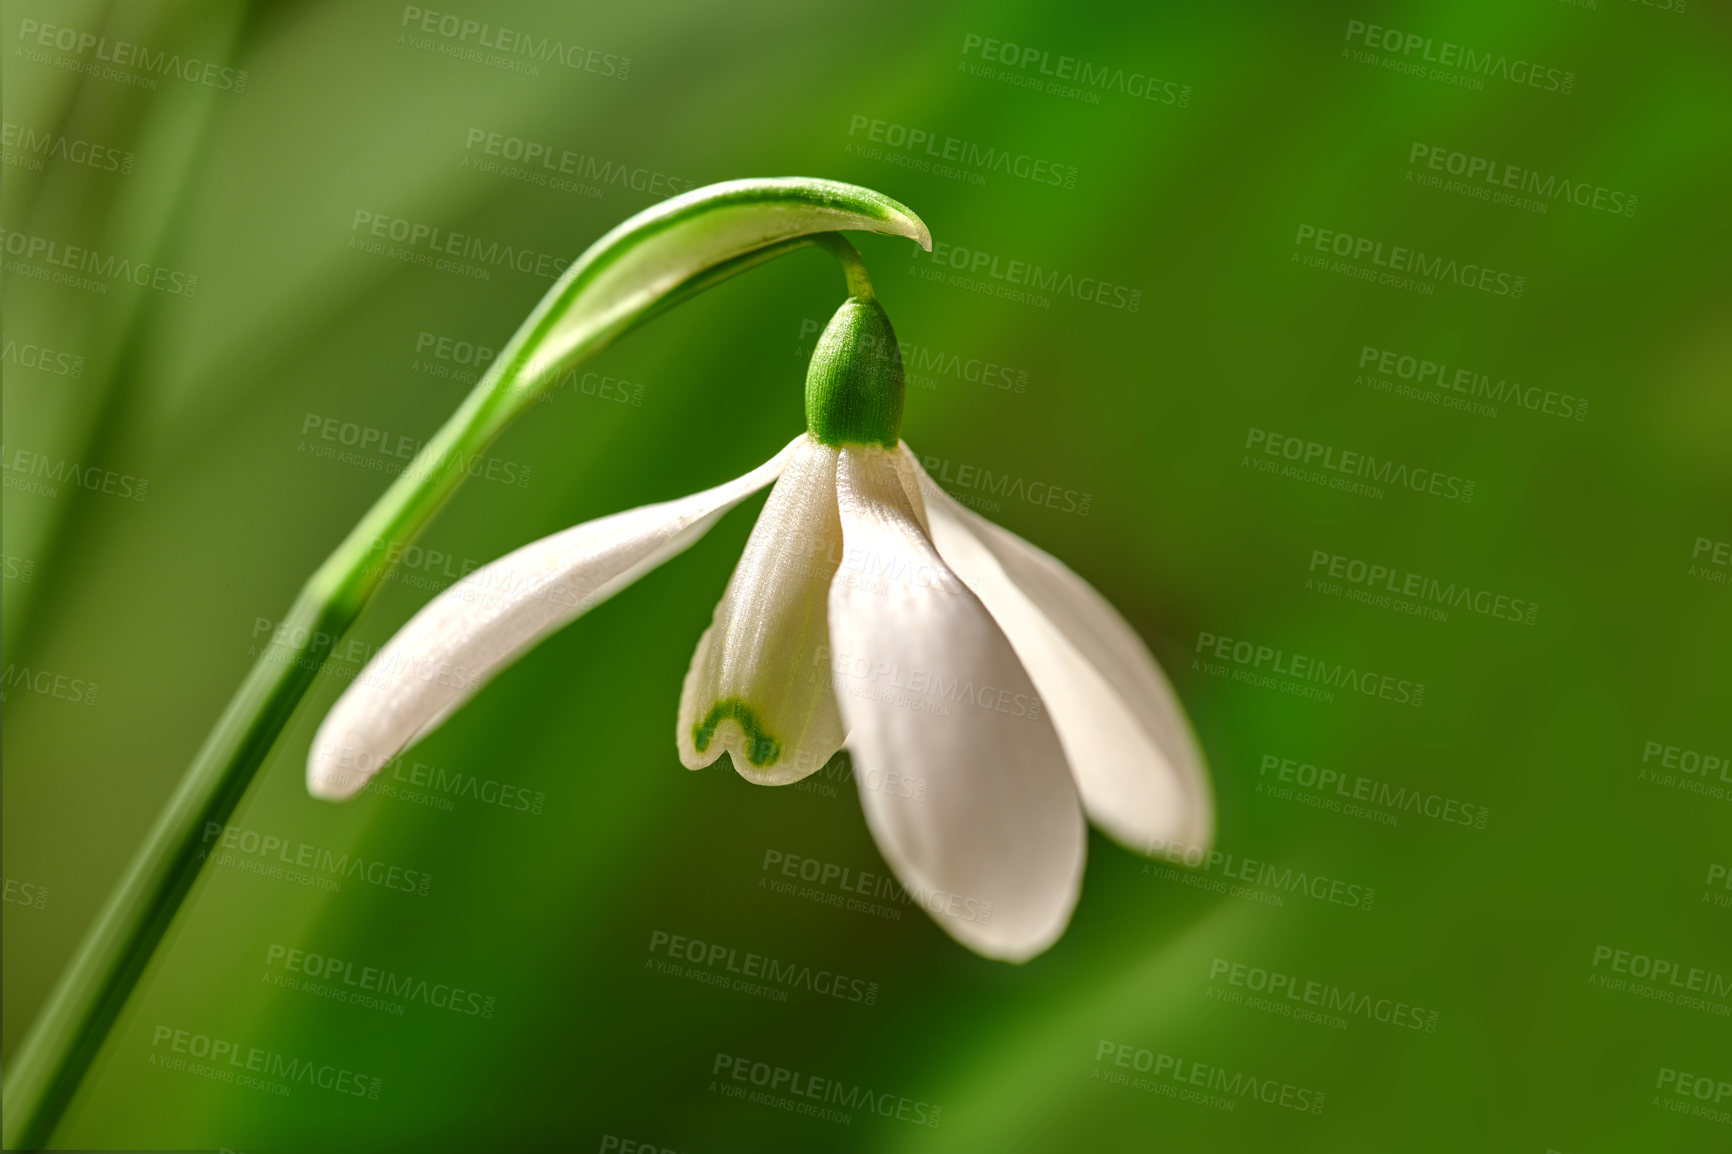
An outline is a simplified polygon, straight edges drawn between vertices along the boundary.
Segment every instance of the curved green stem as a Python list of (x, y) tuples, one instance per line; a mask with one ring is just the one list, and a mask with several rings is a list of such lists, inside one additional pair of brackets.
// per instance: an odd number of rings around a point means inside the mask
[(837, 232), (817, 234), (811, 241), (829, 251), (841, 265), (845, 275), (850, 298), (865, 300), (875, 299), (869, 275), (857, 249)]
[[(4, 1146), (34, 1148), (47, 1145), (198, 876), (210, 827), (225, 825), (328, 654), (377, 589), (390, 567), (374, 564), (382, 547), (409, 543), (463, 480), (468, 463), (565, 371), (589, 359), (632, 327), (721, 281), (808, 243), (837, 251), (833, 242), (816, 238), (840, 228), (907, 236), (930, 249), (930, 234), (911, 210), (871, 190), (805, 177), (715, 184), (659, 204), (620, 225), (589, 248), (538, 305), (470, 395), (309, 580), (207, 739), (14, 1056), (4, 1084)], [(859, 256), (843, 241), (853, 258), (842, 262), (853, 293)]]

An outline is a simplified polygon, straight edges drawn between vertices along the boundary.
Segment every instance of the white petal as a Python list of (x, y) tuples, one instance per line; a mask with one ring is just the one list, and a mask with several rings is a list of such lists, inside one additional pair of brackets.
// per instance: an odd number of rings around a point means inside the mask
[(980, 598), (1004, 630), (1051, 711), (1091, 820), (1128, 849), (1145, 854), (1162, 847), (1207, 850), (1214, 836), (1214, 802), (1204, 759), (1176, 694), (1135, 631), (1099, 593), (1056, 558), (958, 504), (920, 471), (932, 534), (941, 555)]
[(845, 445), (838, 468), (838, 500), (845, 541), (844, 559), (830, 590), (832, 673), (866, 817), (885, 858), (909, 893), (954, 937), (983, 955), (1020, 962), (1040, 952), (1061, 935), (1077, 900), (1085, 854), (1085, 824), (1064, 752), (1037, 692), (998, 625), (945, 564), (922, 528), (899, 478), (896, 452)]
[(842, 535), (836, 501), (836, 449), (803, 437), (768, 497), (709, 628), (701, 638), (683, 686), (675, 735), (682, 763), (693, 769), (705, 767), (727, 750), (737, 771), (757, 784), (786, 785), (820, 769), (842, 746), (844, 735), (829, 677), (828, 590), (841, 556)]
[(768, 462), (738, 479), (687, 497), (626, 511), (581, 524), (523, 547), (470, 574), (429, 602), (383, 647), (340, 698), (319, 729), (309, 754), (308, 786), (313, 795), (335, 800), (351, 796), (387, 761), (432, 730), (522, 652), (691, 545), (729, 509), (777, 477), (798, 440)]

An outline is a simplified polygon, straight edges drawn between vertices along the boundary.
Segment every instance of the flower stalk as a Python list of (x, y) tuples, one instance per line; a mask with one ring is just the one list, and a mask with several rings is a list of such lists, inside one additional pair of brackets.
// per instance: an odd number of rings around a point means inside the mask
[(545, 296), (465, 401), (306, 583), (287, 615), (215, 726), (10, 1062), (4, 1086), (4, 1147), (46, 1147), (198, 877), (205, 824), (228, 822), (324, 661), (376, 591), (390, 567), (376, 564), (382, 547), (409, 543), (457, 488), (470, 461), (565, 371), (590, 359), (625, 332), (720, 282), (801, 246), (822, 246), (841, 262), (851, 296), (871, 289), (858, 255), (834, 230), (860, 230), (907, 237), (930, 249), (926, 226), (906, 207), (866, 188), (806, 178), (731, 181), (698, 189), (640, 213), (595, 242)]

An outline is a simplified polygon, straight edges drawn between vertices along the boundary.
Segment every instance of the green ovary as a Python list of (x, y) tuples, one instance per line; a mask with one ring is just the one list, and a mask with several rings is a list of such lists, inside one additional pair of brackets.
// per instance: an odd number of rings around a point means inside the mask
[(835, 447), (850, 443), (879, 445), (894, 449), (898, 443), (904, 402), (905, 373), (898, 342), (886, 312), (874, 298), (852, 297), (841, 306), (819, 338), (809, 364), (805, 393), (808, 433), (817, 442)]
[(747, 759), (755, 767), (762, 768), (773, 764), (781, 757), (782, 743), (765, 731), (755, 710), (738, 696), (716, 702), (701, 723), (694, 726), (693, 741), (695, 749), (701, 753), (707, 750), (720, 723), (726, 720), (733, 720), (740, 726), (747, 740)]

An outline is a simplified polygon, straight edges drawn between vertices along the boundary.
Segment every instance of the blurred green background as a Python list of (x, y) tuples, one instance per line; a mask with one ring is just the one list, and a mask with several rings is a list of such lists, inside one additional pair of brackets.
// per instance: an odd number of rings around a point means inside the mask
[[(426, 438), (551, 282), (537, 259), (448, 270), (367, 250), (357, 220), (399, 219), (566, 261), (615, 223), (678, 189), (738, 176), (808, 174), (875, 186), (923, 215), (944, 259), (874, 236), (857, 238), (911, 360), (905, 436), (975, 507), (1067, 561), (1124, 611), (1176, 682), (1212, 763), (1225, 862), (1179, 876), (1093, 835), (1082, 903), (1055, 949), (1020, 968), (978, 959), (894, 899), (861, 913), (770, 888), (772, 853), (882, 873), (843, 761), (796, 789), (680, 769), (671, 733), (680, 679), (749, 530), (756, 499), (673, 563), (533, 651), (391, 773), (395, 784), (340, 808), (308, 799), (301, 771), (312, 730), (360, 662), (333, 662), (235, 816), (240, 831), (431, 875), (424, 895), (350, 879), (272, 877), (246, 837), (203, 877), (58, 1136), (66, 1146), (294, 1151), (486, 1149), (733, 1151), (1715, 1151), (1732, 1145), (1732, 730), (1730, 685), (1732, 28), (1723, 5), (1617, 1), (1328, 5), (735, 5), (15, 3), (5, 3), (4, 1044), (8, 1055), (297, 586), (387, 484), (388, 452), (336, 458), (345, 437)], [(354, 629), (362, 656), (461, 571), (574, 522), (736, 477), (799, 431), (805, 354), (843, 294), (829, 258), (806, 251), (734, 280), (623, 341), (495, 444), (519, 485), (471, 480)], [(871, 1005), (797, 988), (766, 997), (662, 970), (673, 934), (876, 986)], [(1207, 653), (1213, 635), (1424, 685), (1419, 705), (1345, 693), (1312, 701)], [(1473, 483), (1471, 502), (1387, 483), (1374, 495), (1283, 473), (1266, 448), (1366, 454)], [(340, 1088), (239, 1086), (204, 1076), (185, 1053), (196, 1036), (350, 1074)], [(875, 1103), (826, 1120), (737, 1096), (736, 1060), (835, 1082)], [(1493, 610), (1365, 596), (1354, 562), (1491, 594)], [(402, 994), (378, 1006), (307, 986), (341, 982), (388, 970)], [(1245, 858), (1326, 883), (1308, 892), (1243, 882)], [(1408, 284), (1371, 281), (1397, 246), (1427, 254)], [(1506, 385), (1500, 400), (1438, 388), (1460, 369)], [(1367, 241), (1357, 261), (1315, 249), (1322, 229)], [(1012, 261), (1062, 274), (1046, 289), (1016, 282)], [(1017, 497), (1037, 483), (1071, 494), (1054, 507)], [(1490, 291), (1435, 269), (1491, 268)], [(937, 1125), (896, 1119), (905, 1098)]]

